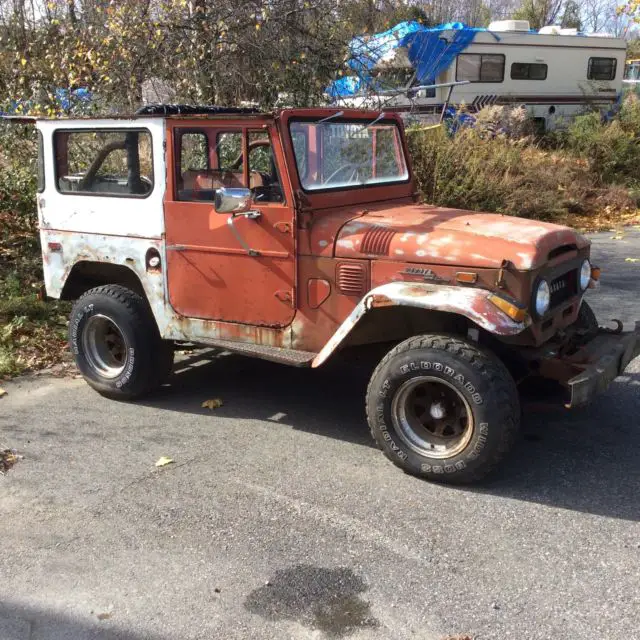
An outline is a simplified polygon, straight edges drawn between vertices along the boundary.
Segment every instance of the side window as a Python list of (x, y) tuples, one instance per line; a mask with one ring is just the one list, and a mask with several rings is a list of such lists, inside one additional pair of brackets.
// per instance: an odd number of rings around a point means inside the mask
[(249, 175), (250, 188), (255, 202), (283, 202), (284, 198), (270, 137), (266, 131), (250, 131), (248, 137)]
[(209, 157), (208, 140), (206, 134), (202, 132), (190, 132), (188, 131), (181, 134), (180, 139), (181, 143), (180, 164), (182, 171), (205, 171), (209, 169)]
[(225, 132), (217, 134), (216, 147), (216, 152), (218, 160), (218, 168), (223, 171), (242, 173), (243, 154), (242, 145), (242, 132)]
[(236, 188), (247, 187), (251, 189), (256, 202), (283, 202), (283, 195), (279, 177), (273, 156), (271, 143), (268, 133), (262, 130), (248, 133), (249, 177), (249, 184), (245, 184), (245, 172), (242, 131), (217, 131), (211, 128), (199, 130), (176, 130), (175, 138), (178, 142), (176, 153), (180, 160), (177, 178), (177, 199), (183, 201), (201, 201), (212, 202), (218, 189), (222, 187)]
[(39, 129), (37, 132), (38, 149), (37, 160), (37, 191), (41, 194), (44, 190), (45, 186), (44, 163), (44, 152), (43, 137), (42, 133)]
[(91, 194), (109, 196), (146, 197), (153, 189), (153, 171), (151, 134), (147, 131), (121, 130), (104, 131), (83, 129), (74, 131), (56, 131), (54, 137), (57, 188), (63, 193)]
[(617, 60), (613, 58), (593, 57), (589, 59), (587, 76), (589, 80), (600, 80), (609, 81), (615, 79), (617, 64)]
[(218, 189), (222, 187), (244, 187), (242, 160), (242, 131), (218, 132), (210, 128), (195, 130), (191, 128), (183, 130), (175, 129), (175, 138), (177, 142), (176, 157), (180, 159), (177, 180), (177, 199), (183, 201), (201, 201), (212, 202)]
[(485, 82), (503, 82), (504, 78), (505, 56), (502, 54), (460, 54), (457, 59), (456, 76), (456, 81)]
[(538, 63), (513, 63), (511, 66), (511, 79), (526, 80), (545, 80), (547, 77), (548, 66), (546, 64)]

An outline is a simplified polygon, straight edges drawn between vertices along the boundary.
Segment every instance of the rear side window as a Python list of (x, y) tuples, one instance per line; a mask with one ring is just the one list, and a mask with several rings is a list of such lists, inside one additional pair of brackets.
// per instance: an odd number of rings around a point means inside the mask
[(613, 58), (593, 57), (589, 59), (587, 76), (589, 80), (594, 80), (609, 81), (615, 79), (617, 66), (617, 60)]
[(545, 80), (547, 76), (548, 67), (546, 64), (538, 63), (513, 63), (511, 66), (511, 79), (524, 80)]
[(43, 193), (45, 186), (44, 163), (44, 148), (42, 132), (38, 130), (37, 133), (38, 154), (37, 155), (37, 189), (39, 193)]
[(153, 180), (152, 142), (150, 133), (145, 130), (94, 130), (84, 129), (75, 131), (55, 131), (54, 139), (57, 189), (62, 193), (77, 194), (88, 194), (117, 197), (146, 197), (153, 191)]

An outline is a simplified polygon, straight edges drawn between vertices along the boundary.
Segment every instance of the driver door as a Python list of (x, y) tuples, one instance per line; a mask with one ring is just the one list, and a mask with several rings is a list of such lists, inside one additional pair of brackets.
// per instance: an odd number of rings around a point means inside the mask
[[(283, 327), (291, 323), (295, 312), (295, 252), (292, 196), (282, 183), (283, 156), (276, 131), (267, 126), (248, 125), (227, 120), (212, 123), (176, 121), (168, 123), (167, 166), (171, 175), (165, 197), (165, 214), (168, 292), (171, 304), (178, 313), (187, 317), (272, 327)], [(214, 208), (215, 193), (221, 187), (244, 187), (252, 189), (253, 209), (261, 215), (256, 219), (217, 213)]]

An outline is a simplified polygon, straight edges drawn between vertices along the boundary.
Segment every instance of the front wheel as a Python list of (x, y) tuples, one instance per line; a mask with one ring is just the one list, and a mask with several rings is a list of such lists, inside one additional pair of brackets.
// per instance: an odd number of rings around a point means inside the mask
[(494, 356), (480, 349), (477, 345), (452, 336), (429, 335), (412, 338), (401, 343), (388, 353), (373, 373), (367, 393), (367, 416), (373, 437), (388, 458), (407, 472), (429, 479), (457, 483), (476, 482), (489, 473), (508, 451), (518, 430), (520, 414), (518, 393), (513, 379), (503, 364)]
[(131, 399), (146, 394), (162, 384), (170, 372), (173, 362), (173, 345), (161, 339), (154, 319), (147, 303), (140, 295), (119, 285), (106, 285), (89, 290), (77, 301), (72, 309), (69, 326), (69, 343), (77, 366), (87, 383), (100, 393), (110, 398)]

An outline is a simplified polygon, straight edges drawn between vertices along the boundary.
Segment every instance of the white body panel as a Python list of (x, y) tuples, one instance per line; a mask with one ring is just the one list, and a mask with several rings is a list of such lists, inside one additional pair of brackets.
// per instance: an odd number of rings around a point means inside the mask
[[(38, 210), (41, 229), (51, 229), (76, 232), (121, 235), (124, 228), (129, 236), (160, 238), (164, 231), (163, 206), (166, 178), (164, 152), (164, 120), (159, 118), (148, 119), (79, 120), (39, 120), (37, 126), (43, 136), (45, 164), (45, 191), (38, 196)], [(121, 196), (107, 197), (97, 195), (60, 193), (56, 187), (53, 144), (53, 135), (56, 130), (102, 129), (147, 129), (151, 134), (153, 147), (154, 189), (147, 198)]]

